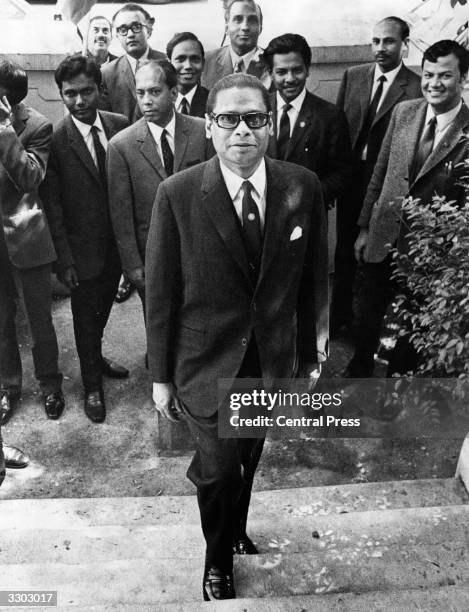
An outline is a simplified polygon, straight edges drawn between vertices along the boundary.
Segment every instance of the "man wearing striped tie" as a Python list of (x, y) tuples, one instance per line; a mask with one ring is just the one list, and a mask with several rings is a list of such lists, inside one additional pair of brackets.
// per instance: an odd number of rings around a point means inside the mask
[[(434, 193), (463, 204), (465, 200), (464, 188), (460, 183), (462, 169), (460, 164), (468, 155), (467, 133), (469, 129), (469, 110), (462, 100), (462, 93), (469, 67), (469, 52), (455, 41), (442, 40), (429, 47), (423, 55), (421, 85), (424, 98), (400, 103), (395, 107), (366, 195), (358, 223), (361, 229), (355, 245), (356, 259), (364, 262), (363, 285), (357, 313), (359, 333), (354, 359), (370, 352), (372, 361), (376, 341), (385, 312), (396, 291), (395, 283), (391, 279), (391, 257), (389, 253), (391, 246), (396, 246), (401, 253), (407, 251), (406, 238), (408, 223), (401, 218), (401, 203), (403, 198), (410, 196), (424, 203), (431, 203)], [(388, 374), (403, 373), (416, 369), (417, 361), (416, 353), (405, 338), (397, 343), (390, 360)]]

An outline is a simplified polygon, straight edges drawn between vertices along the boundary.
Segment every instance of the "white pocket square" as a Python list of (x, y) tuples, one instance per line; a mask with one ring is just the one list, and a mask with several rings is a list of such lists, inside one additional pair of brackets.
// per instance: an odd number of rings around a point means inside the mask
[(302, 229), (300, 226), (296, 226), (293, 230), (290, 236), (290, 241), (293, 241), (299, 239), (302, 235)]

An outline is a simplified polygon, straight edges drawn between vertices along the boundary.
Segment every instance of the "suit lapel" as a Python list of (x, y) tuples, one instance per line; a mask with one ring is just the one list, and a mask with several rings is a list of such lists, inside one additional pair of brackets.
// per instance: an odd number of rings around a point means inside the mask
[(293, 130), (287, 149), (285, 160), (288, 161), (289, 157), (292, 153), (299, 142), (304, 136), (308, 130), (310, 130), (314, 119), (311, 107), (311, 98), (307, 92), (296, 121)]
[(127, 87), (130, 93), (136, 103), (135, 78), (129, 63), (126, 57), (123, 55), (119, 62), (119, 68), (121, 76), (122, 81)]
[(118, 132), (116, 125), (113, 120), (111, 116), (106, 114), (102, 112), (98, 112), (105, 132), (106, 137), (108, 141)]
[(431, 154), (427, 159), (416, 178), (416, 180), (431, 170), (447, 156), (460, 142), (464, 135), (465, 128), (467, 128), (469, 124), (469, 109), (463, 104), (462, 108), (454, 120), (452, 124), (447, 130), (444, 135), (438, 143)]
[(175, 113), (175, 136), (174, 169), (174, 173), (178, 172), (179, 170), (186, 151), (189, 139), (189, 127), (188, 123), (184, 117), (178, 113)]
[(407, 75), (406, 74), (407, 70), (404, 65), (403, 65), (399, 71), (386, 94), (386, 95), (374, 118), (373, 123), (374, 124), (382, 118), (400, 99), (404, 97), (406, 87), (408, 83)]
[(360, 115), (362, 119), (360, 130), (367, 114), (370, 103), (371, 93), (373, 84), (374, 68), (374, 64), (372, 64), (368, 71), (364, 74), (362, 80), (357, 80), (356, 86), (358, 90), (358, 95), (360, 106), (361, 111)]
[(409, 177), (412, 172), (412, 165), (418, 140), (420, 136), (423, 123), (425, 118), (427, 107), (427, 103), (423, 100), (411, 111), (408, 112), (406, 116), (406, 122), (404, 126), (404, 129), (406, 141), (407, 161), (407, 165), (409, 172)]
[(250, 287), (252, 287), (249, 273), (248, 262), (240, 230), (236, 222), (232, 201), (227, 189), (220, 169), (218, 157), (216, 156), (207, 162), (204, 172), (202, 187), (202, 200), (206, 210), (210, 217), (217, 231), (223, 240), (227, 249), (240, 268), (246, 279)]
[(167, 174), (157, 150), (156, 144), (145, 119), (141, 118), (136, 125), (137, 127), (137, 140), (140, 144), (140, 152), (160, 176), (163, 180), (167, 178)]
[(259, 277), (259, 281), (265, 275), (272, 261), (275, 254), (282, 243), (285, 225), (289, 212), (289, 208), (285, 201), (287, 185), (278, 175), (273, 167), (275, 162), (266, 158), (266, 177), (267, 181), (266, 210), (263, 249)]
[(101, 181), (99, 175), (98, 170), (84, 141), (83, 138), (69, 115), (66, 118), (66, 128), (71, 148), (79, 158), (83, 164), (97, 181), (101, 186)]

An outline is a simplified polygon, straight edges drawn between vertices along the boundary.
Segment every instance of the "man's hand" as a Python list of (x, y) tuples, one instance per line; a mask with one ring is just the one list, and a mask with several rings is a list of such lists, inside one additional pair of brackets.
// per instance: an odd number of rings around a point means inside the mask
[(0, 123), (5, 126), (8, 126), (11, 122), (11, 106), (8, 101), (6, 96), (2, 96), (0, 99)]
[(153, 392), (152, 396), (156, 408), (161, 415), (171, 421), (176, 422), (180, 421), (183, 411), (179, 400), (177, 397), (175, 388), (172, 383), (153, 383)]
[(61, 283), (62, 283), (71, 290), (76, 289), (79, 285), (78, 275), (74, 266), (69, 266), (57, 274), (57, 277)]
[(321, 371), (321, 366), (319, 363), (309, 362), (302, 362), (299, 367), (298, 374), (298, 378), (309, 379), (309, 391), (311, 391), (315, 386), (319, 378)]
[(126, 271), (125, 275), (127, 278), (136, 288), (141, 290), (145, 288), (145, 275), (143, 267), (138, 267), (131, 270)]
[(362, 228), (355, 242), (354, 249), (355, 253), (355, 257), (358, 262), (364, 262), (364, 256), (365, 250), (367, 246), (369, 230), (366, 228)]

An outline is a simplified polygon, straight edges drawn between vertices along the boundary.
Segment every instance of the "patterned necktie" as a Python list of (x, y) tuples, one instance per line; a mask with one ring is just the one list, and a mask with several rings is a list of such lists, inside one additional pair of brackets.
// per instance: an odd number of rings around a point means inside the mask
[(180, 113), (185, 115), (189, 115), (189, 107), (187, 99), (184, 97), (183, 96), (180, 105)]
[(239, 61), (237, 61), (234, 66), (233, 73), (242, 73), (243, 71), (243, 61), (241, 60)]
[(95, 125), (91, 126), (91, 131), (96, 158), (96, 164), (102, 185), (106, 190), (107, 188), (106, 170), (105, 161), (106, 155), (105, 150), (100, 140), (99, 135), (100, 129)]
[(168, 131), (164, 129), (161, 135), (161, 148), (162, 152), (163, 162), (167, 175), (170, 176), (173, 174), (174, 157), (167, 138)]
[(435, 115), (427, 124), (423, 133), (422, 137), (419, 142), (416, 150), (412, 164), (411, 179), (411, 183), (415, 180), (419, 173), (425, 162), (432, 152), (434, 142), (437, 123)]
[(290, 139), (290, 121), (289, 117), (288, 112), (292, 107), (292, 105), (287, 103), (283, 107), (283, 111), (281, 116), (278, 135), (277, 142), (278, 159), (285, 159)]
[(243, 195), (242, 200), (242, 222), (243, 236), (250, 266), (251, 272), (257, 276), (258, 270), (259, 257), (261, 250), (262, 240), (259, 211), (251, 193), (253, 187), (250, 181), (245, 180), (242, 184)]

